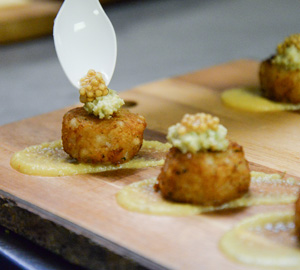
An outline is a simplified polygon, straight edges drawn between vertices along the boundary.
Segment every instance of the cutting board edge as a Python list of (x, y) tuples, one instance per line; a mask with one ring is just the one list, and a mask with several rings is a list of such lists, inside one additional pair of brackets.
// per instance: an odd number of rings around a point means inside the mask
[[(202, 78), (203, 73), (202, 72), (206, 72), (208, 70), (206, 68), (206, 71), (205, 70), (203, 71), (196, 72), (193, 74), (197, 74), (197, 82), (194, 83), (198, 86), (203, 86), (211, 88), (214, 90), (220, 90), (224, 89), (224, 85), (221, 83), (217, 86), (219, 87), (210, 87), (207, 83), (208, 79), (207, 81), (205, 77), (204, 83), (205, 82), (204, 84)], [(243, 62), (247, 64), (247, 60), (237, 60), (227, 63), (228, 64), (232, 64), (236, 63), (240, 65), (237, 66), (241, 66), (241, 63), (243, 66)], [(131, 92), (131, 94), (135, 94), (137, 92), (133, 92), (138, 88), (133, 88), (135, 89), (130, 89), (134, 91), (127, 91), (128, 93)], [(51, 112), (54, 114), (55, 114), (55, 112), (61, 111), (67, 109), (66, 108), (56, 111)], [(191, 84), (191, 78), (188, 78), (188, 83)], [(52, 113), (47, 113), (43, 115), (46, 116), (48, 116)], [(251, 65), (256, 63), (254, 62), (256, 61), (251, 61), (251, 63), (249, 62)], [(223, 68), (226, 68), (226, 64), (222, 64)], [(35, 120), (36, 119), (37, 119), (42, 116), (36, 116)], [(235, 70), (237, 69), (235, 66), (234, 68), (230, 68)], [(129, 95), (129, 97), (132, 97), (134, 95)], [(149, 126), (154, 129), (150, 124)], [(166, 79), (162, 80), (160, 81), (165, 81)], [(246, 84), (248, 81), (249, 80), (246, 80)], [(144, 92), (146, 92), (149, 90), (147, 89), (145, 90), (148, 90)], [(160, 131), (161, 131), (161, 129), (157, 129)], [(243, 265), (241, 265), (245, 267), (247, 266)], [(239, 268), (237, 265), (238, 269), (240, 269), (242, 268)], [(236, 84), (236, 81), (233, 82)], [(17, 124), (20, 122), (19, 120)], [(10, 126), (13, 127), (14, 125)], [(150, 109), (153, 110), (153, 108)], [(133, 226), (132, 226), (133, 228), (135, 227)], [(210, 72), (213, 73), (215, 72)], [(164, 134), (166, 133), (161, 133)], [(151, 259), (154, 260), (156, 259)], [(1, 202), (0, 204), (1, 206)]]
[[(0, 221), (2, 226), (32, 241), (36, 244), (61, 256), (68, 261), (74, 264), (81, 263), (78, 265), (92, 269), (103, 267), (102, 265), (121, 264), (129, 269), (140, 269), (141, 266), (151, 269), (169, 269), (142, 256), (137, 253), (119, 245), (93, 232), (45, 210), (21, 199), (7, 192), (0, 190)], [(68, 240), (67, 244), (64, 239)], [(33, 227), (37, 225), (38, 223), (38, 227)]]

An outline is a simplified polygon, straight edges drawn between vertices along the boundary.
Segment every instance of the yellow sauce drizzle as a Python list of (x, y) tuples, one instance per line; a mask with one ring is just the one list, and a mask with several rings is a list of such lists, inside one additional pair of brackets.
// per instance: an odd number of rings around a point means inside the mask
[(15, 153), (11, 159), (10, 163), (13, 168), (22, 173), (31, 175), (48, 176), (62, 176), (80, 174), (95, 173), (120, 169), (135, 169), (163, 165), (164, 161), (165, 155), (172, 145), (168, 144), (164, 144), (157, 141), (144, 141), (141, 149), (137, 155), (131, 160), (126, 163), (118, 165), (109, 165), (93, 164), (79, 163), (64, 152), (61, 140), (34, 146), (30, 146), (19, 152)]
[(294, 232), (294, 213), (289, 211), (285, 212), (276, 212), (259, 214), (245, 219), (241, 222), (232, 230), (228, 232), (221, 238), (220, 245), (221, 250), (230, 258), (236, 261), (251, 265), (260, 266), (271, 267), (271, 269), (299, 269), (300, 261), (300, 250), (298, 244), (297, 238)]
[(278, 174), (267, 174), (260, 172), (251, 172), (251, 183), (249, 192), (242, 197), (217, 207), (211, 206), (202, 206), (183, 203), (178, 203), (166, 200), (161, 196), (160, 192), (156, 192), (153, 187), (157, 180), (153, 178), (134, 183), (127, 186), (122, 189), (117, 193), (116, 198), (118, 203), (127, 210), (149, 214), (160, 215), (170, 215), (175, 216), (196, 215), (201, 213), (233, 208), (243, 207), (257, 205), (287, 204), (293, 202), (297, 199), (300, 183), (292, 178), (284, 179)]
[(261, 92), (259, 88), (242, 87), (240, 88), (235, 88), (226, 90), (222, 93), (221, 98), (224, 104), (228, 106), (236, 109), (249, 111), (254, 112), (280, 111), (289, 110), (300, 110), (300, 104), (295, 104), (283, 103), (272, 101), (261, 96)]

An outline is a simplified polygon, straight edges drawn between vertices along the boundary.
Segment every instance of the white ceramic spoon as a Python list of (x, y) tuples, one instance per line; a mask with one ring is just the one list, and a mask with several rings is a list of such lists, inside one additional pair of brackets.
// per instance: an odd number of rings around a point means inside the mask
[(117, 53), (117, 45), (115, 32), (113, 27), (98, 0), (65, 0), (60, 9), (56, 17), (53, 30), (54, 42), (58, 58), (66, 75), (72, 84), (77, 88), (80, 86), (79, 81), (87, 73), (90, 68), (96, 71), (101, 72), (106, 83), (108, 85), (112, 77), (115, 68)]

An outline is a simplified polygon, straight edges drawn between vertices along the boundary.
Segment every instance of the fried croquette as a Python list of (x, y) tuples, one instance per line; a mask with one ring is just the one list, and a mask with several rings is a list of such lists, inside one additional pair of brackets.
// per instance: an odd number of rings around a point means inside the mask
[(300, 241), (300, 194), (299, 192), (299, 196), (295, 204), (295, 231), (298, 238)]
[(141, 147), (143, 142), (143, 133), (146, 126), (146, 122), (144, 117), (130, 112), (125, 109), (120, 109), (109, 119), (100, 119), (93, 115), (88, 114), (84, 108), (80, 107), (71, 110), (64, 115), (62, 126), (62, 139), (64, 151), (80, 162), (89, 163), (116, 164), (124, 163), (131, 159), (137, 154)]
[(273, 63), (272, 60), (275, 57), (271, 57), (261, 63), (259, 71), (259, 76), (262, 94), (267, 98), (275, 101), (282, 102), (291, 103), (295, 104), (300, 103), (300, 70), (290, 70), (286, 69), (282, 66)]
[(276, 101), (296, 104), (300, 102), (300, 34), (296, 33), (286, 37), (282, 43), (278, 44), (276, 54), (268, 59), (262, 62), (260, 66), (259, 75), (260, 82), (262, 93), (265, 97)]
[(166, 158), (165, 163), (158, 177), (158, 188), (164, 198), (175, 201), (180, 202), (204, 205), (220, 205), (229, 201), (240, 197), (248, 191), (250, 180), (250, 172), (247, 160), (244, 157), (243, 148), (236, 143), (230, 143), (227, 150), (215, 152), (209, 151), (200, 151), (196, 153), (187, 153), (183, 154), (180, 150), (175, 147), (171, 148)]

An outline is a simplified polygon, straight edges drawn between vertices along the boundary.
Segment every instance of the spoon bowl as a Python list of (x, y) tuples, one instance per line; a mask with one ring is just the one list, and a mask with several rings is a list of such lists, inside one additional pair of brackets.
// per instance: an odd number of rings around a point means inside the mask
[(65, 0), (60, 9), (57, 15), (54, 23), (53, 34), (55, 47), (59, 61), (66, 75), (70, 81), (76, 88), (80, 88), (79, 80), (87, 73), (89, 69), (93, 69), (98, 72), (101, 72), (106, 83), (108, 85), (112, 77), (115, 68), (117, 53), (117, 45), (115, 32), (113, 27), (98, 0)]

